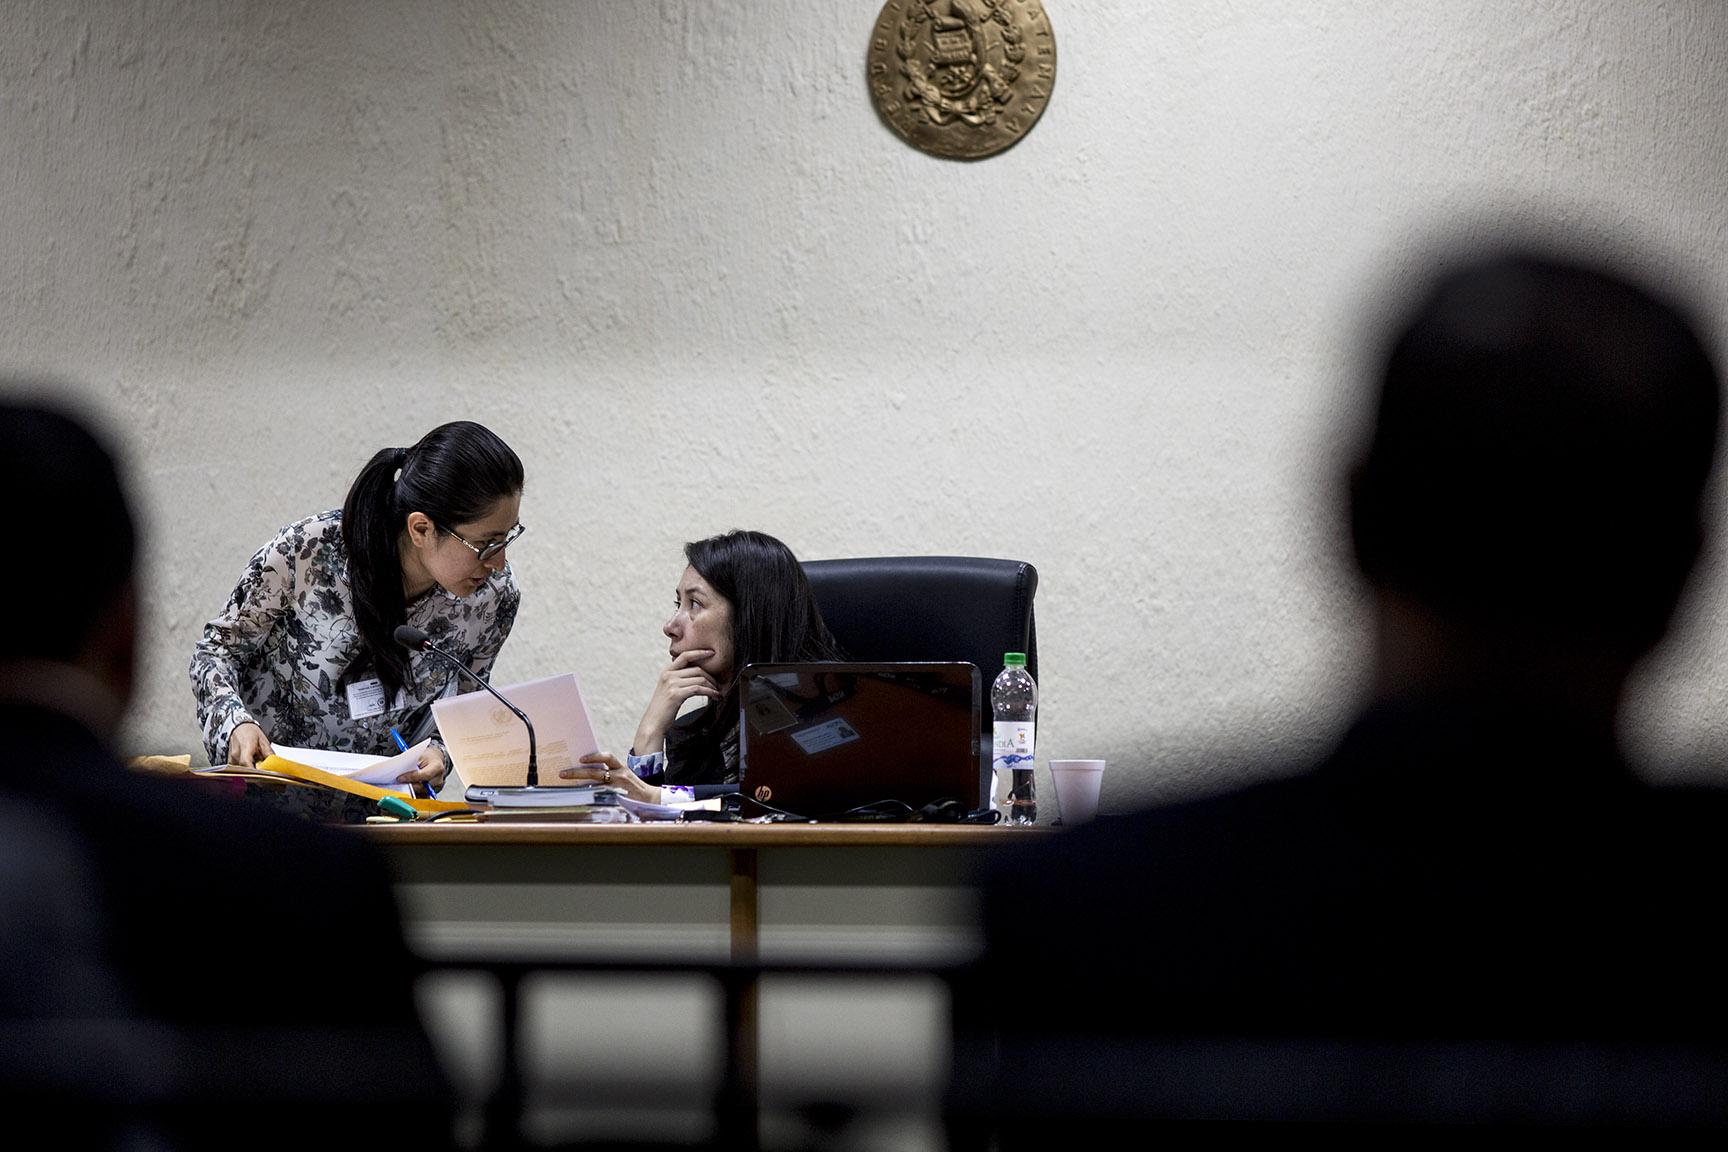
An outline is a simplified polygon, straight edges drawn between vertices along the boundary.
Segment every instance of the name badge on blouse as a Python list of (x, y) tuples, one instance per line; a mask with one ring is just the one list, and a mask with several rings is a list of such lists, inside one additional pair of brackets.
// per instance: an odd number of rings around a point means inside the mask
[(373, 678), (349, 684), (346, 689), (349, 709), (351, 719), (359, 720), (379, 715), (385, 711), (386, 699), (385, 692), (380, 680)]

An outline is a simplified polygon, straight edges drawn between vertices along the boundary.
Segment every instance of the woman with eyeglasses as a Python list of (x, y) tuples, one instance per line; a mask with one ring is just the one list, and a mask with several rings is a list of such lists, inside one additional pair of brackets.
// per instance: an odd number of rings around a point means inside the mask
[(271, 743), (377, 755), (396, 755), (398, 733), (409, 744), (434, 735), (417, 768), (400, 778), (437, 789), (449, 764), (432, 725), (431, 702), (457, 689), (455, 669), (435, 656), (407, 650), (392, 635), (404, 623), (422, 630), (481, 677), (487, 676), (513, 623), (521, 597), (504, 550), (525, 531), (518, 518), (525, 474), (519, 458), (498, 436), (476, 422), (460, 421), (436, 427), (410, 448), (382, 449), (361, 469), (341, 509), (315, 515), (284, 528), (253, 557), (222, 613), (207, 624), (189, 668), (210, 763), (250, 765), (272, 752)]

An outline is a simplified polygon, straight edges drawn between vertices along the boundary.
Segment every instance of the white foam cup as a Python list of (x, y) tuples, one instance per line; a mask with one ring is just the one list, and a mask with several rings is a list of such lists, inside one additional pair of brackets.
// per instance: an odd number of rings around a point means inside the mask
[(1096, 816), (1100, 794), (1102, 775), (1106, 762), (1102, 760), (1052, 760), (1047, 762), (1053, 779), (1061, 822), (1065, 826), (1073, 826), (1086, 823)]

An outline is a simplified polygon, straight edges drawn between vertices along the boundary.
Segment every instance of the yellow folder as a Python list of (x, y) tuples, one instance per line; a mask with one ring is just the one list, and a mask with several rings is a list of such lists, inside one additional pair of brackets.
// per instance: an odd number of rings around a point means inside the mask
[(299, 764), (272, 754), (258, 763), (256, 767), (265, 772), (358, 795), (375, 801), (387, 796), (394, 797), (407, 803), (423, 816), (441, 812), (466, 810), (470, 807), (466, 803), (407, 797), (396, 791), (360, 782), (316, 768)]

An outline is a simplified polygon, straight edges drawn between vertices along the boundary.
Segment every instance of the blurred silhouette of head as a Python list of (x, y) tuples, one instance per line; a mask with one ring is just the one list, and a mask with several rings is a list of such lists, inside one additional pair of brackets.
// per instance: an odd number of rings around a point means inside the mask
[(112, 455), (81, 421), (61, 411), (24, 400), (0, 399), (0, 480), (13, 511), (11, 557), (0, 569), (0, 603), (6, 604), (10, 619), (0, 631), (0, 669), (26, 670), (47, 665), (71, 665), (98, 678), (123, 707), (132, 691), (136, 635), (134, 567), (137, 548), (134, 523)]
[(1375, 588), (1411, 600), (1449, 628), (1515, 637), (1532, 647), (1587, 644), (1630, 663), (1661, 638), (1702, 544), (1701, 499), (1716, 449), (1720, 380), (1703, 343), (1682, 311), (1609, 271), (1532, 255), (1507, 255), (1452, 270), (1436, 281), (1393, 334), (1380, 376), (1376, 419), (1366, 453), (1351, 478), (1352, 527), (1359, 566)]

